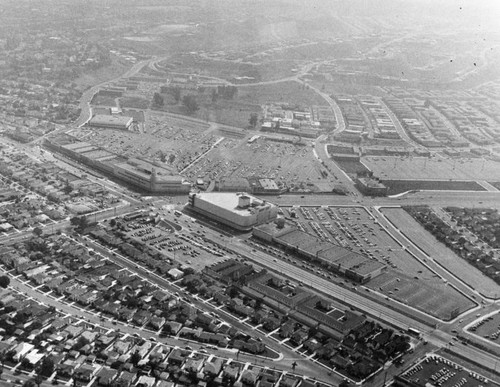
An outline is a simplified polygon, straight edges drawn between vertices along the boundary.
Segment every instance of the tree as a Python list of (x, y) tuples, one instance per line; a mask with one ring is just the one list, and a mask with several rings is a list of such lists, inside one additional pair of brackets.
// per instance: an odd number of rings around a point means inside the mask
[(187, 95), (183, 97), (182, 101), (189, 115), (199, 110), (199, 106), (194, 95)]
[(231, 286), (229, 289), (229, 293), (228, 294), (230, 298), (235, 298), (239, 295), (239, 291), (238, 290), (235, 286)]
[(28, 358), (23, 358), (21, 362), (21, 367), (25, 369), (31, 368), (31, 363)]
[(312, 328), (311, 326), (308, 332), (309, 337), (314, 337), (319, 331), (318, 326), (313, 326)]
[(339, 387), (349, 387), (350, 385), (349, 381), (346, 379), (344, 379), (339, 385)]
[(43, 230), (39, 227), (35, 227), (33, 230), (33, 234), (37, 236), (38, 237), (39, 237), (43, 234)]
[(110, 220), (110, 225), (111, 227), (115, 227), (116, 225), (116, 221), (114, 218)]
[(70, 223), (78, 229), (81, 230), (85, 229), (88, 225), (88, 221), (86, 217), (85, 216), (81, 216), (79, 217), (73, 217), (70, 219)]
[(156, 92), (155, 91), (153, 98), (153, 105), (157, 107), (162, 107), (164, 104), (164, 99), (162, 95)]
[(258, 122), (258, 114), (256, 113), (251, 113), (249, 121), (250, 126), (254, 128), (255, 128)]
[(280, 121), (278, 120), (275, 124), (274, 128), (275, 132), (278, 132), (280, 129)]
[(141, 359), (141, 357), (138, 351), (136, 351), (131, 356), (130, 361), (135, 367)]
[(40, 387), (40, 386), (44, 379), (42, 375), (38, 374), (37, 374), (34, 379), (34, 381), (38, 387)]
[(4, 275), (5, 276), (0, 276), (0, 287), (5, 288), (7, 288), (8, 287), (10, 283), (10, 279), (9, 277)]
[(213, 89), (211, 95), (211, 99), (212, 103), (216, 103), (218, 98), (217, 90)]
[(176, 86), (177, 87), (172, 87), (168, 89), (169, 94), (173, 97), (176, 103), (180, 103), (179, 102), (181, 98), (181, 91), (180, 87)]
[(89, 340), (84, 337), (80, 336), (77, 341), (73, 347), (73, 349), (78, 351), (79, 350), (85, 346), (85, 345), (89, 344)]
[(68, 184), (63, 188), (63, 192), (66, 194), (70, 194), (73, 190), (73, 188)]

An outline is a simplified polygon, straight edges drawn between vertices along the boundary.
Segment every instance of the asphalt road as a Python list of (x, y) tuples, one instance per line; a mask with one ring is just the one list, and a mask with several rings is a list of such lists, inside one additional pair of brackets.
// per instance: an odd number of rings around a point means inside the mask
[[(202, 310), (215, 313), (224, 316), (223, 320), (240, 330), (261, 338), (266, 345), (276, 351), (283, 354), (279, 360), (272, 360), (240, 353), (239, 358), (240, 361), (257, 362), (257, 364), (284, 370), (291, 372), (291, 367), (293, 362), (298, 363), (294, 373), (306, 375), (315, 375), (318, 380), (339, 382), (343, 380), (336, 374), (329, 375), (329, 371), (325, 368), (302, 357), (296, 352), (276, 343), (276, 342), (257, 332), (250, 329), (248, 325), (243, 324), (239, 319), (235, 318), (231, 315), (221, 311), (209, 303), (204, 302), (197, 298), (193, 297), (188, 293), (183, 293), (182, 296), (187, 298), (191, 304)], [(139, 274), (139, 275), (162, 288), (174, 293), (176, 292), (181, 293), (183, 290), (169, 281), (157, 275), (152, 273), (147, 269), (120, 255), (86, 238), (77, 238), (119, 265)], [(171, 339), (162, 338), (161, 341), (172, 345)], [(199, 348), (199, 344), (188, 344), (194, 349)], [(178, 343), (173, 345), (183, 346)]]

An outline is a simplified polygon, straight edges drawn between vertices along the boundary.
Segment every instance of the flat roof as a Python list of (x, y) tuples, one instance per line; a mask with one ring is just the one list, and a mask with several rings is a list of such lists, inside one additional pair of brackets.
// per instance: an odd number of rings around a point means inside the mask
[(133, 119), (133, 118), (127, 116), (111, 115), (100, 115), (98, 114), (93, 117), (90, 121), (91, 126), (92, 125), (100, 125), (123, 126), (128, 126), (132, 123)]
[[(266, 204), (270, 204), (259, 199), (253, 196), (246, 193), (222, 193), (218, 192), (214, 193), (197, 193), (196, 197), (222, 208), (229, 210), (240, 215), (248, 215), (253, 213), (253, 209), (257, 208)], [(249, 207), (242, 208), (238, 207), (239, 203), (239, 197), (244, 196), (250, 198), (251, 204)]]
[(386, 186), (382, 183), (381, 182), (371, 178), (358, 178), (358, 179), (360, 182), (361, 183), (367, 187), (374, 188), (386, 188)]
[(120, 168), (128, 171), (137, 176), (141, 177), (145, 179), (150, 179), (151, 175), (152, 169), (155, 168), (157, 173), (157, 183), (165, 182), (178, 183), (182, 182), (182, 178), (180, 175), (176, 175), (172, 174), (168, 171), (147, 163), (143, 162), (139, 165), (136, 162), (132, 163), (130, 161), (122, 163), (116, 163), (115, 165)]
[(111, 153), (110, 152), (100, 148), (96, 148), (98, 149), (94, 149), (84, 152), (85, 153), (84, 155), (89, 158), (92, 159), (99, 159), (104, 157), (108, 157), (110, 156), (115, 157), (115, 155)]

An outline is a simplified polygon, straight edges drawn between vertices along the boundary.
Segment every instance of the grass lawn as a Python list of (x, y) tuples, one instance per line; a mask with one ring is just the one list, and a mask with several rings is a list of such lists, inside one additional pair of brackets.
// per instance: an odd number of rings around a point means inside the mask
[(383, 214), (416, 245), (418, 246), (438, 263), (466, 283), (469, 284), (482, 294), (488, 297), (495, 297), (500, 290), (498, 285), (492, 280), (484, 275), (477, 269), (461, 258), (443, 244), (438, 241), (404, 210), (399, 208), (383, 208)]

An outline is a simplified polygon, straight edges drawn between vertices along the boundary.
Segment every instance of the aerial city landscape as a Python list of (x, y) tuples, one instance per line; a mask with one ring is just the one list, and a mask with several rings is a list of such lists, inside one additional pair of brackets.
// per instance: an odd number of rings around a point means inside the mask
[(448, 0), (2, 0), (0, 15), (0, 243), (0, 386), (225, 387), (386, 387), (500, 387), (500, 30), (498, 1)]

